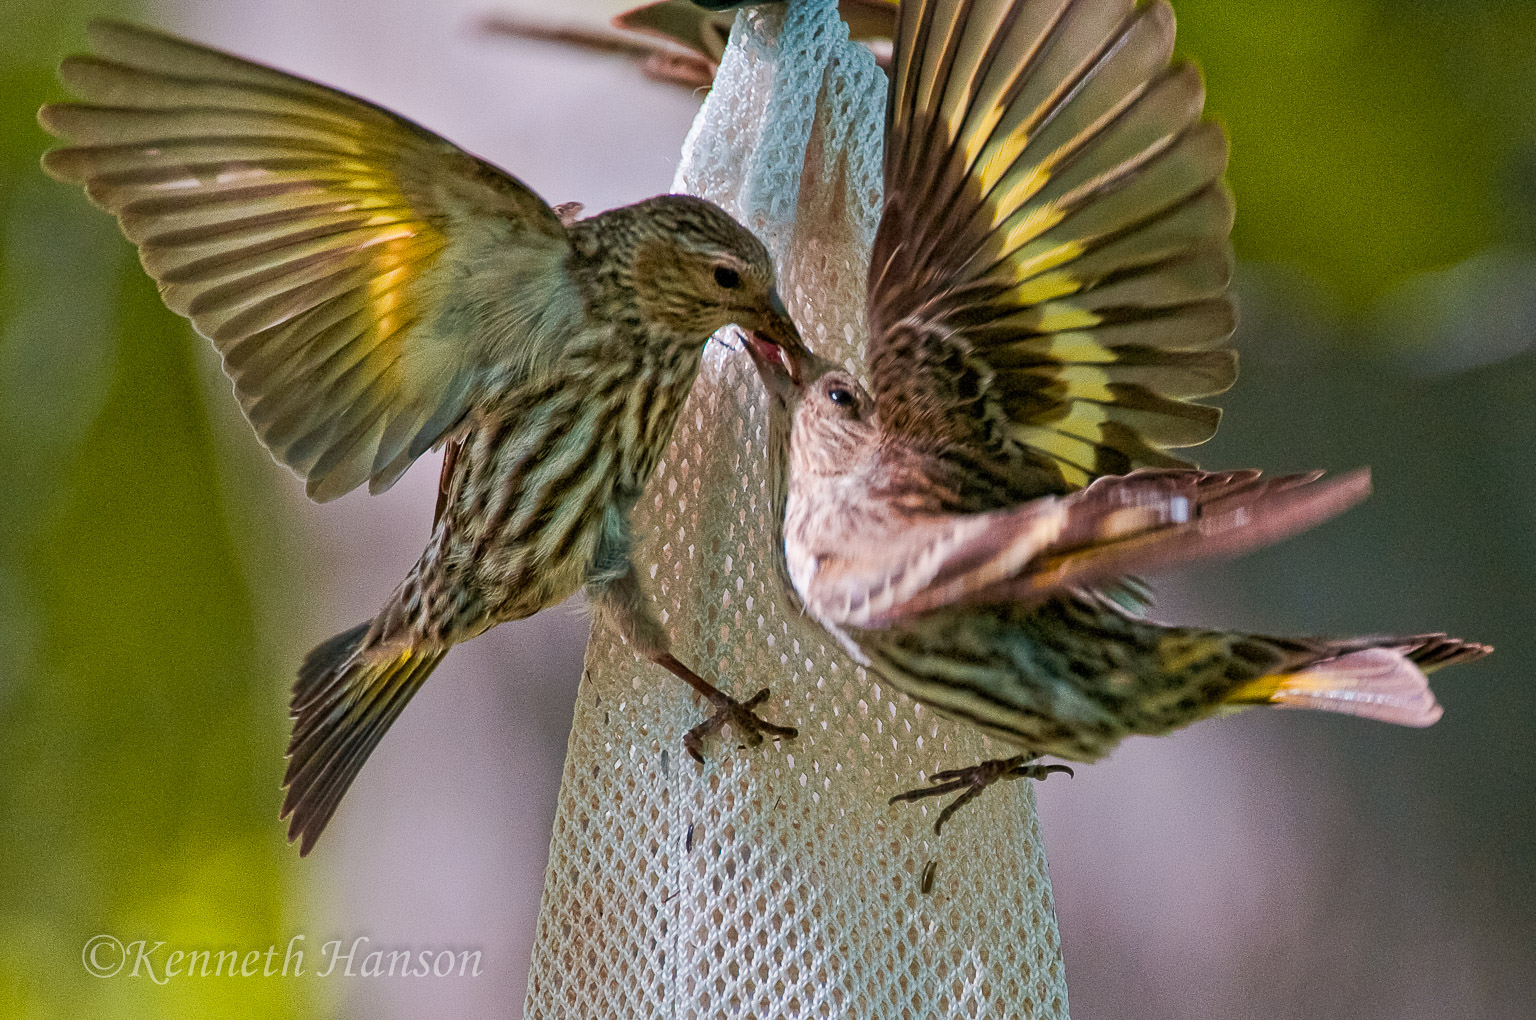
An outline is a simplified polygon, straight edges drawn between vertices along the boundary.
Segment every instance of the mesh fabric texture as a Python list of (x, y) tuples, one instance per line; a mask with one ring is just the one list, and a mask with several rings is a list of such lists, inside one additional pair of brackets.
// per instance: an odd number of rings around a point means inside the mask
[[(747, 356), (713, 342), (670, 449), (636, 512), (637, 563), (681, 659), (741, 699), (770, 686), (762, 717), (799, 728), (799, 738), (740, 750), (735, 740), (711, 740), (702, 769), (682, 751), (681, 736), (704, 716), (688, 688), (599, 629), (592, 636), (565, 765), (525, 1010), (530, 1020), (617, 1018), (1065, 1018), (1068, 1012), (1058, 934), (1029, 783), (1001, 783), (964, 809), (937, 838), (930, 827), (942, 801), (888, 807), (890, 795), (923, 784), (926, 774), (1011, 752), (925, 709), (868, 676), (778, 591), (765, 471), (766, 403)], [(689, 135), (675, 189), (712, 199), (759, 233), (775, 256), (785, 301), (812, 348), (857, 370), (865, 337), (864, 290), (869, 247), (879, 215), (885, 78), (866, 49), (849, 42), (832, 0), (793, 0), (740, 15), (715, 84)], [(920, 889), (932, 861), (931, 890)]]

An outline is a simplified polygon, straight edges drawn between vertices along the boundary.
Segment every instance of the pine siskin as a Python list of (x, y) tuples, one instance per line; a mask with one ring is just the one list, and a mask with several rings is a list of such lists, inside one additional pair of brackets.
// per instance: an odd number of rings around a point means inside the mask
[[(590, 50), (623, 54), (641, 59), (643, 72), (653, 78), (695, 89), (711, 87), (739, 8), (769, 0), (656, 0), (616, 15), (610, 22), (616, 31), (609, 32), (500, 14), (487, 17), (482, 23), (484, 31), (520, 38), (570, 44)], [(882, 43), (892, 37), (897, 8), (896, 0), (839, 0), (839, 13), (850, 30), (850, 38), (871, 45), (881, 66), (887, 66)]]
[(367, 482), (374, 493), (389, 487), (422, 452), (446, 443), (438, 513), (425, 552), (375, 618), (318, 646), (305, 660), (292, 698), (294, 722), (283, 814), (307, 854), (373, 747), (451, 645), (564, 600), (583, 584), (601, 615), (641, 653), (679, 676), (714, 704), (715, 714), (685, 739), (696, 756), (701, 738), (727, 722), (750, 738), (794, 732), (765, 723), (674, 658), (631, 564), (629, 514), (668, 443), (710, 335), (731, 322), (785, 344), (799, 339), (775, 291), (772, 265), (763, 245), (716, 206), (688, 196), (661, 196), (577, 222), (572, 205), (553, 210), (521, 182), (404, 119), (344, 93), (166, 35), (100, 21), (90, 29), (96, 55), (67, 58), (61, 78), (83, 101), (45, 106), (40, 122), (68, 144), (43, 157), (50, 175), (84, 185), (91, 200), (116, 215), (167, 303), (213, 342), (258, 438), (322, 502)]
[(1260, 479), (1255, 472), (1202, 474), (1165, 452), (1210, 438), (1219, 412), (1186, 399), (1223, 392), (1235, 379), (1235, 355), (1222, 347), (1235, 322), (1229, 297), (1231, 201), (1222, 185), (1227, 143), (1215, 126), (1200, 121), (1204, 89), (1191, 66), (1170, 63), (1175, 20), (1164, 0), (933, 0), (903, 4), (895, 47), (886, 154), (887, 201), (873, 246), (868, 298), (870, 391), (826, 361), (754, 339), (749, 348), (770, 392), (770, 428), (789, 583), (811, 613), (861, 662), (914, 699), (1021, 749), (1025, 754), (932, 776), (939, 784), (894, 800), (961, 791), (935, 827), (993, 780), (1066, 770), (1033, 763), (1042, 754), (1092, 762), (1129, 734), (1160, 734), (1223, 711), (1255, 704), (1318, 708), (1422, 727), (1441, 715), (1423, 674), (1487, 654), (1487, 647), (1437, 635), (1341, 640), (1275, 638), (1163, 625), (1142, 618), (1139, 594), (1117, 577), (1164, 564), (1246, 551), (1326, 519), (1366, 495), (1367, 477)]

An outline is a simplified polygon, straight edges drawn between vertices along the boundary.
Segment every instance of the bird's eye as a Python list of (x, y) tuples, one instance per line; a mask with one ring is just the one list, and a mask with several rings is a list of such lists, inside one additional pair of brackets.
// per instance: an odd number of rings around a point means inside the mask
[(855, 405), (856, 398), (850, 389), (840, 386), (834, 386), (827, 391), (828, 398), (835, 404), (841, 407), (851, 407)]
[(717, 265), (714, 269), (714, 279), (718, 286), (725, 289), (734, 289), (740, 284), (739, 272), (729, 267)]

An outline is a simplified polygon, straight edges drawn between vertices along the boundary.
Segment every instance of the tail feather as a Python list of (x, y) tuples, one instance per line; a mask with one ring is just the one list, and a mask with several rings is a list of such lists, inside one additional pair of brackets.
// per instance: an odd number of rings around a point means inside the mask
[(1442, 633), (1433, 633), (1398, 639), (1395, 647), (1426, 673), (1448, 666), (1477, 660), (1493, 652), (1492, 646), (1451, 637)]
[(1443, 710), (1432, 693), (1423, 672), (1398, 650), (1383, 648), (1371, 648), (1346, 654), (1314, 664), (1299, 672), (1283, 676), (1268, 701), (1283, 707), (1307, 708), (1355, 715), (1406, 726), (1423, 727), (1431, 725), (1441, 717)]
[(310, 651), (301, 665), (290, 702), (290, 709), (296, 712), (313, 698), (328, 681), (333, 681), (338, 674), (340, 665), (357, 650), (371, 626), (371, 620), (332, 637)]
[(1227, 700), (1235, 704), (1267, 703), (1281, 707), (1304, 708), (1348, 714), (1411, 727), (1426, 727), (1437, 721), (1444, 712), (1428, 685), (1426, 674), (1447, 665), (1475, 660), (1491, 652), (1491, 647), (1438, 634), (1400, 638), (1366, 638), (1333, 644), (1327, 655), (1290, 672), (1261, 677), (1234, 690)]
[(288, 840), (300, 840), (300, 856), (308, 855), (368, 756), (443, 655), (443, 649), (362, 647), (369, 627), (365, 624), (331, 638), (313, 650), (302, 664), (291, 703), (294, 727), (288, 750), (289, 763), (284, 782), (287, 792), (280, 816), (290, 820)]

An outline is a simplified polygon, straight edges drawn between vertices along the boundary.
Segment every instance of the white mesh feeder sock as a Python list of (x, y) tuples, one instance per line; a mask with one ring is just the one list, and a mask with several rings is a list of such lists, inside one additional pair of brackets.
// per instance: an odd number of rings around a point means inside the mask
[[(606, 633), (594, 631), (578, 696), (555, 824), (525, 1012), (529, 1020), (605, 1020), (609, 1018), (1066, 1018), (1066, 994), (1055, 917), (1029, 782), (1000, 783), (961, 811), (936, 838), (931, 824), (943, 801), (887, 806), (890, 795), (924, 784), (927, 773), (1009, 753), (890, 690), (853, 663), (819, 627), (793, 609), (777, 588), (765, 469), (766, 409), (762, 389), (746, 355), (712, 344), (673, 443), (636, 513), (637, 563), (682, 659), (739, 698), (771, 687), (763, 718), (800, 729), (796, 739), (740, 750), (732, 739), (709, 740), (702, 769), (682, 751), (681, 736), (705, 714), (691, 691)], [(739, 16), (715, 85), (688, 138), (675, 189), (712, 199), (754, 229), (774, 253), (786, 302), (810, 346), (855, 366), (865, 337), (864, 280), (880, 199), (885, 78), (866, 49), (849, 42), (832, 0), (792, 0)], [(932, 861), (931, 890), (920, 889)]]

